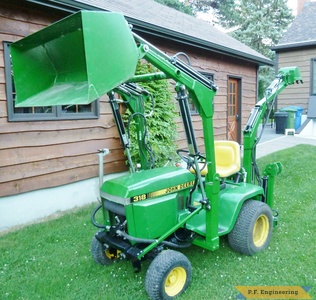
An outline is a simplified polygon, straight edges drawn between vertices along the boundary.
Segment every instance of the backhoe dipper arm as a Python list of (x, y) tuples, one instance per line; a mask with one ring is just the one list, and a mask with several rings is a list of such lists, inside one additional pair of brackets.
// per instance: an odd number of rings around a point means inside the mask
[(258, 128), (260, 124), (266, 115), (267, 110), (270, 114), (269, 108), (272, 108), (277, 95), (285, 88), (289, 85), (296, 83), (303, 82), (299, 69), (296, 67), (288, 67), (280, 69), (278, 74), (274, 80), (266, 90), (266, 94), (264, 98), (258, 102), (252, 110), (250, 116), (246, 125), (243, 131), (244, 139), (244, 149), (243, 166), (247, 174), (246, 183), (253, 183), (255, 179), (254, 178), (254, 166), (256, 151), (256, 146), (258, 142), (257, 133)]

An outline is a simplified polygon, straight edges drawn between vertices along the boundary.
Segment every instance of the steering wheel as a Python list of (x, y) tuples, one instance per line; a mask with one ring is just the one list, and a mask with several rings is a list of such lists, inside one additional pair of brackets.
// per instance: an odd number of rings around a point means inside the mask
[[(189, 168), (192, 167), (194, 168), (193, 164), (194, 166), (193, 158), (188, 155), (189, 153), (189, 151), (184, 149), (178, 149), (176, 152), (180, 157), (187, 165), (187, 169), (191, 169)], [(199, 162), (200, 163), (201, 161), (202, 165), (204, 163), (200, 169), (202, 171), (206, 166), (206, 157), (204, 156), (205, 155), (197, 154)]]
[(192, 164), (192, 159), (188, 156), (189, 152), (188, 150), (182, 149), (177, 149), (176, 152), (179, 156), (181, 159), (182, 160), (187, 164), (187, 168), (189, 169)]

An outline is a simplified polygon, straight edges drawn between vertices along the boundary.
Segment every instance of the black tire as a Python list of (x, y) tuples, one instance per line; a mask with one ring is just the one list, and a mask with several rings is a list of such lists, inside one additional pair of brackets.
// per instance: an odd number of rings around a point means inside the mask
[(118, 260), (119, 258), (120, 251), (115, 249), (113, 249), (99, 242), (96, 238), (97, 237), (93, 237), (91, 244), (91, 254), (94, 261), (99, 264), (104, 265), (109, 265)]
[(145, 281), (145, 287), (150, 299), (154, 300), (163, 299), (172, 299), (180, 294), (185, 291), (189, 284), (191, 280), (192, 274), (192, 268), (190, 263), (186, 256), (179, 252), (172, 250), (165, 250), (160, 253), (152, 262), (149, 267), (146, 274)]
[(247, 255), (253, 255), (259, 252), (268, 247), (272, 236), (273, 218), (272, 212), (269, 206), (265, 203), (259, 201), (251, 200), (247, 200), (243, 205), (241, 209), (235, 225), (232, 231), (228, 235), (228, 241), (231, 248), (240, 253)]

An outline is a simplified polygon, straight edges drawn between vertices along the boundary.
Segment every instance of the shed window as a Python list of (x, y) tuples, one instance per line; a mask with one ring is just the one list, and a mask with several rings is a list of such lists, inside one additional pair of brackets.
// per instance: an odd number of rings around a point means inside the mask
[[(191, 115), (195, 115), (198, 114), (197, 108), (195, 106), (191, 98), (189, 98), (189, 106), (191, 114)], [(201, 71), (201, 75), (202, 74), (207, 78), (212, 81), (213, 81), (214, 78), (214, 74), (208, 73), (202, 73)]]
[(87, 105), (72, 105), (54, 106), (32, 107), (15, 107), (15, 88), (12, 73), (11, 61), (10, 54), (10, 42), (4, 42), (4, 54), (5, 74), (6, 92), (8, 115), (8, 121), (26, 121), (49, 120), (56, 120), (79, 119), (94, 119), (99, 117), (99, 100), (96, 100), (91, 103)]

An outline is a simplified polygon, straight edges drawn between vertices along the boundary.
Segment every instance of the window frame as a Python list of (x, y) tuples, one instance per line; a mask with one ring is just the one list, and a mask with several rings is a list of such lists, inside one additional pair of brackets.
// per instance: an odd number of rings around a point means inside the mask
[[(189, 101), (190, 113), (190, 114), (194, 116), (195, 115), (199, 115), (197, 108), (195, 106), (190, 98), (187, 100)], [(214, 73), (204, 72), (200, 72), (201, 74), (209, 79), (214, 82)]]
[(311, 61), (311, 67), (310, 78), (311, 76), (310, 80), (311, 84), (310, 85), (310, 94), (311, 96), (315, 96), (316, 94), (316, 58), (312, 58)]
[(8, 119), (9, 122), (22, 121), (33, 121), (72, 120), (99, 119), (100, 115), (100, 103), (99, 98), (91, 103), (92, 112), (72, 113), (67, 113), (63, 112), (61, 105), (55, 106), (51, 106), (51, 113), (18, 113), (14, 111), (14, 85), (13, 81), (11, 61), (10, 52), (10, 46), (11, 42), (3, 41), (4, 61), (5, 82), (6, 94), (7, 105)]

